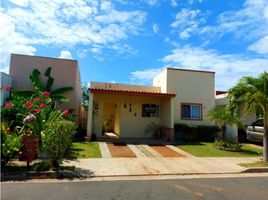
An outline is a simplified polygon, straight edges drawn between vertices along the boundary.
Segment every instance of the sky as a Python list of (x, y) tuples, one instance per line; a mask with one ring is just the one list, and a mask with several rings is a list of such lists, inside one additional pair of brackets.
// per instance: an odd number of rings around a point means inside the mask
[(72, 59), (78, 60), (82, 82), (88, 82), (93, 81), (132, 84), (152, 85), (152, 78), (167, 67), (212, 71), (216, 71), (216, 90), (226, 90), (232, 86), (243, 76), (256, 76), (264, 71), (268, 71), (268, 0), (121, 0), (108, 1), (94, 0), (2, 0), (0, 11), (1, 71), (9, 72), (10, 54), (14, 53)]

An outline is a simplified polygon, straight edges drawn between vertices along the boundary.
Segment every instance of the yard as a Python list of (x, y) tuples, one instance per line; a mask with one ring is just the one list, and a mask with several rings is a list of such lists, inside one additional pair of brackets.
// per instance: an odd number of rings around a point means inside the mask
[(254, 147), (249, 144), (243, 144), (242, 148), (240, 152), (227, 151), (218, 149), (214, 146), (214, 143), (204, 142), (181, 142), (175, 146), (195, 156), (200, 157), (255, 157), (262, 156), (262, 148)]
[(97, 142), (73, 142), (70, 150), (67, 156), (69, 158), (102, 158), (99, 146)]

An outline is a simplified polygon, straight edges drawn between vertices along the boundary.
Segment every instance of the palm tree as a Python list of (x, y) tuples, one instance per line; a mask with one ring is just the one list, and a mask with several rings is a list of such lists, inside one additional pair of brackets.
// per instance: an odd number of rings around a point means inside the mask
[[(66, 97), (61, 95), (63, 94), (62, 93), (69, 91), (73, 89), (73, 87), (63, 87), (53, 90), (52, 91), (52, 86), (54, 82), (54, 78), (50, 75), (51, 73), (51, 67), (50, 67), (48, 68), (47, 68), (44, 74), (45, 77), (47, 77), (47, 80), (45, 84), (42, 84), (40, 77), (40, 73), (41, 74), (39, 70), (35, 69), (32, 72), (29, 76), (29, 80), (30, 80), (35, 89), (35, 91), (41, 92), (46, 91), (50, 93), (50, 95), (51, 99), (55, 101), (56, 100), (62, 102), (67, 102), (70, 100)], [(35, 92), (33, 91), (23, 90), (20, 90), (16, 91), (12, 91), (15, 93), (22, 96), (30, 96)]]
[(241, 121), (239, 113), (235, 112), (232, 112), (229, 108), (229, 107), (222, 106), (218, 106), (207, 112), (207, 118), (211, 121), (215, 122), (220, 125), (221, 129), (222, 136), (221, 140), (224, 141), (225, 141), (225, 137), (227, 126), (228, 125), (232, 126), (233, 125), (241, 125)]
[(266, 71), (262, 73), (257, 77), (245, 77), (241, 78), (237, 84), (227, 92), (229, 92), (229, 97), (230, 105), (232, 109), (237, 109), (249, 113), (256, 112), (261, 110), (262, 114), (264, 118), (264, 127), (263, 150), (263, 159), (266, 163), (268, 160), (268, 105), (268, 74)]

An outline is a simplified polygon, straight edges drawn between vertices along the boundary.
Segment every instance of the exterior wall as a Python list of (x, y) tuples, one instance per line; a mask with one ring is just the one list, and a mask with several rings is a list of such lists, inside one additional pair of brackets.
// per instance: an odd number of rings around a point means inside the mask
[(157, 86), (161, 88), (161, 92), (164, 93), (166, 93), (168, 91), (167, 86), (167, 69), (164, 70), (153, 79), (153, 86)]
[[(173, 107), (174, 123), (198, 124), (201, 125), (214, 125), (210, 121), (206, 119), (206, 113), (215, 106), (215, 78), (214, 73), (208, 72), (201, 72), (197, 71), (185, 70), (172, 69), (168, 68), (167, 71), (167, 92), (171, 92), (177, 94), (175, 98), (173, 98)], [(202, 104), (202, 120), (181, 120), (181, 103), (191, 103)]]
[(12, 79), (8, 74), (1, 72), (1, 100), (0, 104), (2, 107), (5, 103), (5, 100), (10, 96), (10, 92), (8, 91), (4, 91), (3, 86), (6, 85), (12, 85)]
[(11, 55), (10, 70), (10, 75), (13, 79), (13, 88), (17, 90), (23, 90), (25, 89), (30, 90), (34, 89), (32, 85), (28, 79), (30, 73), (35, 69), (37, 69), (43, 74), (48, 67), (52, 67), (51, 75), (55, 78), (54, 83), (52, 89), (56, 89), (62, 87), (70, 86), (74, 88), (74, 90), (65, 93), (64, 95), (71, 100), (67, 103), (58, 106), (63, 109), (75, 109), (76, 111), (75, 115), (79, 116), (79, 111), (81, 103), (81, 97), (82, 95), (80, 83), (80, 75), (77, 62), (76, 60), (61, 59), (45, 57), (33, 56), (29, 56), (13, 54)]
[[(103, 116), (103, 107), (104, 103), (116, 103), (116, 107), (117, 111), (116, 116), (115, 122), (117, 119), (119, 123), (114, 123), (118, 125), (115, 126), (115, 132), (122, 138), (152, 138), (149, 134), (145, 135), (145, 129), (147, 125), (153, 122), (157, 124), (164, 124), (170, 128), (174, 127), (173, 126), (172, 118), (168, 115), (171, 113), (167, 112), (172, 108), (168, 108), (171, 104), (170, 98), (151, 97), (143, 96), (136, 96), (118, 95), (98, 94), (94, 94), (94, 102), (98, 108), (93, 117), (92, 121), (95, 125), (95, 132), (98, 138), (102, 136)], [(142, 104), (155, 104), (160, 105), (160, 117), (142, 117)], [(132, 107), (132, 112), (129, 112), (129, 105), (131, 101)], [(128, 104), (126, 108), (124, 108), (124, 103)], [(133, 114), (136, 113), (136, 116)], [(87, 127), (90, 128), (90, 125)]]

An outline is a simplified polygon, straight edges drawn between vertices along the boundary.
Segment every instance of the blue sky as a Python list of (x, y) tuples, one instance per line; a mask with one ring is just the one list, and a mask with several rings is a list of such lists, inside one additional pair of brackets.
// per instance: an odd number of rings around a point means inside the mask
[(94, 81), (139, 84), (150, 85), (154, 76), (166, 67), (172, 67), (216, 71), (216, 89), (225, 90), (232, 86), (240, 77), (250, 75), (256, 76), (263, 71), (268, 70), (268, 0), (141, 0), (116, 0), (112, 1), (78, 0), (2, 0), (0, 24), (1, 56), (1, 71), (8, 71), (10, 53), (15, 53), (77, 59), (79, 63), (82, 81), (87, 82)]

